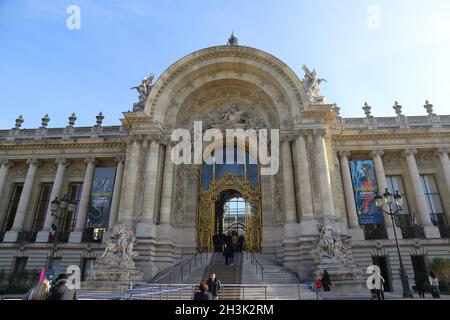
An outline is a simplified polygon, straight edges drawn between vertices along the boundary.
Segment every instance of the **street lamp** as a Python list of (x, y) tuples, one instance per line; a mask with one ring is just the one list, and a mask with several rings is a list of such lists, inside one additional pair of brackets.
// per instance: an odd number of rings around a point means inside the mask
[[(70, 201), (67, 195), (65, 195), (60, 199), (59, 200), (57, 196), (51, 203), (51, 209), (50, 209), (52, 213), (51, 215), (55, 217), (56, 220), (63, 220), (63, 222), (61, 226), (61, 230), (65, 230), (66, 215), (67, 213), (74, 212), (76, 207), (76, 203), (72, 201)], [(55, 238), (55, 242), (57, 241), (57, 237), (59, 233), (58, 230), (60, 228), (56, 228)], [(56, 214), (59, 209), (61, 212), (60, 214)]]
[[(403, 298), (411, 298), (413, 297), (409, 287), (408, 277), (403, 264), (402, 260), (397, 236), (394, 216), (399, 214), (402, 209), (404, 200), (401, 194), (397, 190), (393, 196), (386, 187), (384, 194), (382, 196), (379, 192), (375, 197), (375, 202), (378, 210), (391, 216), (394, 234), (400, 266), (400, 275), (403, 291)], [(385, 211), (383, 208), (383, 204), (387, 204), (389, 208), (389, 211)], [(397, 210), (393, 211), (392, 209), (392, 205), (395, 200)]]

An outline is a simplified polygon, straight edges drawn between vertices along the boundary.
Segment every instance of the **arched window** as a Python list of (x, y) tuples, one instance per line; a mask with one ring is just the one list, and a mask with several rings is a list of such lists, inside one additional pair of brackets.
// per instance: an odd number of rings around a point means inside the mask
[(230, 175), (237, 178), (241, 177), (247, 179), (252, 187), (259, 183), (259, 168), (256, 159), (246, 150), (236, 145), (233, 147), (216, 148), (214, 156), (209, 158), (203, 165), (202, 170), (202, 188), (205, 190), (209, 189), (210, 184), (213, 178), (218, 179)]

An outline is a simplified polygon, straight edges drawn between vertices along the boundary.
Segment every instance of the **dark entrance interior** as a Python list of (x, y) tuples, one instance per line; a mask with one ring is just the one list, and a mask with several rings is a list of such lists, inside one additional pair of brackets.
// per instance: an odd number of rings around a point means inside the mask
[(416, 279), (427, 279), (427, 271), (426, 267), (425, 256), (423, 255), (412, 255), (411, 258), (413, 267), (414, 275)]
[(379, 266), (381, 272), (381, 276), (383, 277), (385, 281), (384, 286), (384, 291), (389, 292), (393, 291), (392, 290), (391, 279), (391, 274), (389, 269), (388, 260), (386, 256), (373, 256), (372, 259), (373, 260), (373, 264)]

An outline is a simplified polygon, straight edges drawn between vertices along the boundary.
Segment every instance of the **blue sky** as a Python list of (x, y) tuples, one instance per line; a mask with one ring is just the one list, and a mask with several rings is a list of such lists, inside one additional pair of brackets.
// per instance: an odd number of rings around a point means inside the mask
[[(43, 114), (48, 113), (51, 119), (49, 127), (65, 126), (69, 115), (75, 111), (78, 117), (77, 125), (94, 125), (97, 112), (102, 111), (105, 116), (104, 124), (118, 124), (123, 112), (129, 110), (137, 99), (137, 93), (128, 89), (151, 72), (158, 76), (174, 62), (185, 55), (202, 48), (226, 43), (231, 30), (235, 31), (240, 44), (258, 48), (276, 56), (285, 62), (302, 78), (301, 66), (305, 64), (318, 71), (319, 76), (329, 80), (321, 86), (327, 102), (337, 103), (344, 117), (363, 116), (362, 106), (365, 101), (372, 105), (373, 116), (395, 116), (392, 106), (397, 99), (406, 115), (426, 115), (423, 105), (426, 99), (430, 100), (437, 114), (450, 114), (450, 0), (372, 0), (286, 1), (253, 0), (131, 1), (0, 0), (0, 129), (13, 128), (15, 118), (20, 114), (25, 118), (24, 128), (38, 128)], [(81, 11), (81, 30), (70, 30), (66, 28), (67, 7), (72, 4), (78, 5)], [(374, 15), (371, 4), (380, 10), (378, 28), (369, 27)]]

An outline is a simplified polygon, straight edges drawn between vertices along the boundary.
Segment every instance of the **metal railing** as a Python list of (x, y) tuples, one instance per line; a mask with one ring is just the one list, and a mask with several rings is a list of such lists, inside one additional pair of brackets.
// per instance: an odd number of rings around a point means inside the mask
[[(267, 284), (224, 284), (219, 291), (219, 300), (267, 300), (280, 298), (280, 292), (285, 292), (290, 289), (291, 295), (284, 297), (287, 299), (299, 300), (310, 299), (319, 299), (318, 290), (315, 290), (313, 283), (300, 283), (296, 284), (271, 285)], [(153, 286), (114, 291), (104, 291), (88, 292), (79, 294), (79, 299), (84, 300), (192, 300), (196, 291), (198, 290), (198, 285), (192, 284), (165, 284), (161, 285), (153, 285)], [(301, 288), (306, 288), (317, 294), (314, 295), (302, 295)]]
[[(264, 267), (262, 263), (258, 261), (258, 260), (254, 252), (250, 252), (250, 257), (252, 266), (256, 269), (255, 270), (256, 274), (258, 274), (258, 268), (259, 268), (261, 275), (261, 281), (264, 281)], [(248, 259), (248, 254), (247, 257)]]
[(379, 229), (368, 230), (364, 230), (364, 235), (366, 240), (370, 240), (387, 239), (387, 233), (385, 228), (377, 228)]
[(450, 238), (450, 226), (439, 226), (438, 229), (439, 227), (440, 236), (443, 238)]
[(24, 231), (20, 231), (18, 235), (16, 243), (26, 243), (33, 242), (36, 240), (37, 232)]
[(193, 270), (207, 262), (210, 255), (209, 253), (202, 252), (198, 252), (188, 260), (178, 265), (176, 265), (161, 275), (157, 275), (151, 283), (157, 283), (161, 284), (165, 283), (170, 284), (179, 282), (183, 282), (185, 278), (191, 274)]
[(422, 227), (414, 226), (416, 227), (411, 227), (401, 226), (402, 237), (405, 239), (420, 238), (425, 238), (424, 230)]

